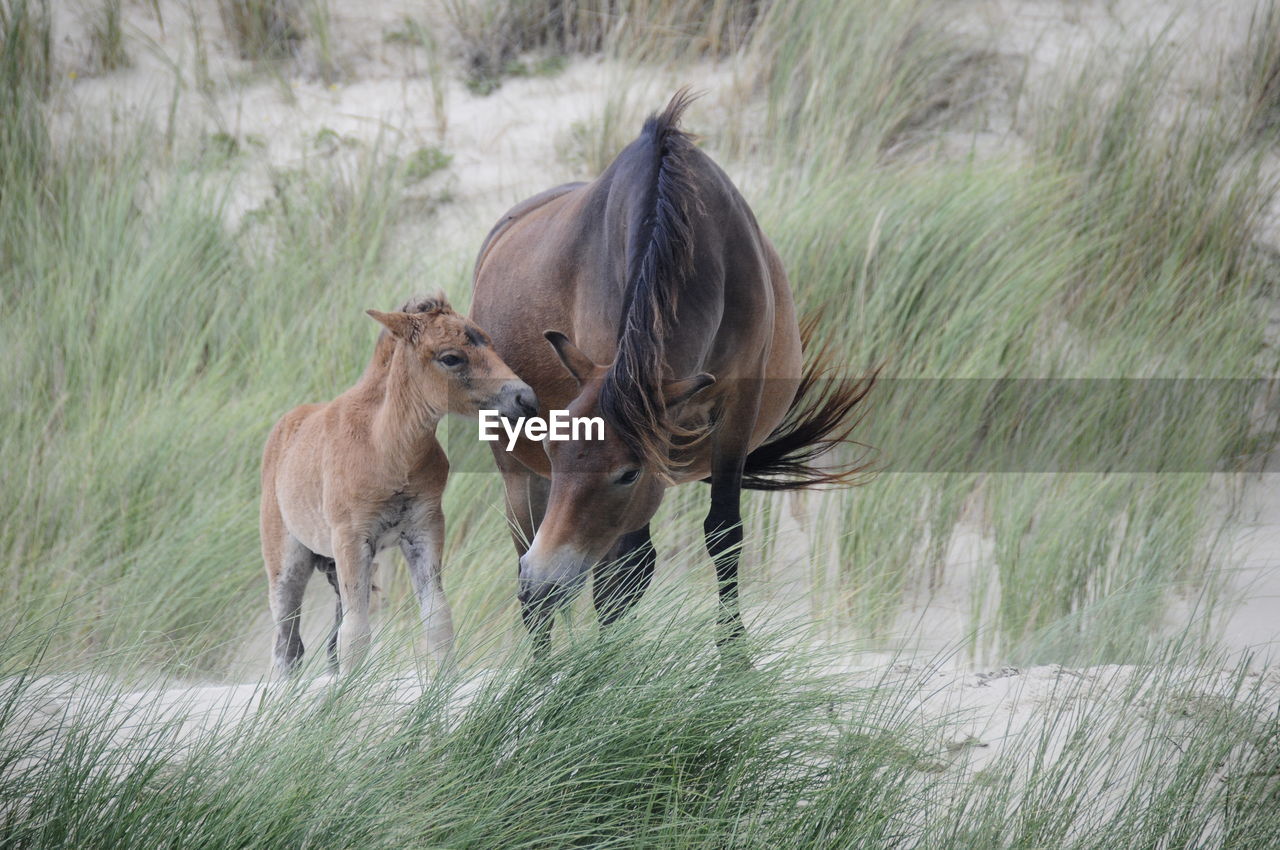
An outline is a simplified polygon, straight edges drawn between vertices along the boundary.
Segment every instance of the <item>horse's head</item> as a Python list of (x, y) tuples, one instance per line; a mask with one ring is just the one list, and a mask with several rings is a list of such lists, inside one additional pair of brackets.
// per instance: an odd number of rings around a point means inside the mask
[[(669, 480), (667, 468), (644, 458), (602, 413), (601, 400), (609, 368), (593, 362), (562, 333), (550, 330), (545, 334), (564, 366), (578, 383), (579, 393), (566, 409), (572, 419), (601, 417), (605, 422), (602, 439), (587, 439), (599, 435), (588, 428), (572, 433), (569, 440), (547, 440), (543, 442), (553, 470), (545, 515), (526, 554), (520, 559), (519, 592), (521, 603), (545, 614), (581, 587), (587, 571), (604, 556), (620, 535), (645, 527), (656, 511)], [(704, 373), (663, 384), (661, 404), (673, 408), (715, 382), (712, 375)]]
[(537, 414), (537, 401), (532, 389), (513, 372), (497, 354), (488, 335), (475, 324), (452, 309), (442, 294), (408, 301), (400, 311), (388, 313), (372, 310), (366, 312), (385, 327), (403, 349), (410, 380), (422, 401), (439, 413), (450, 412), (473, 417), (482, 409), (496, 409), (503, 417), (514, 419)]

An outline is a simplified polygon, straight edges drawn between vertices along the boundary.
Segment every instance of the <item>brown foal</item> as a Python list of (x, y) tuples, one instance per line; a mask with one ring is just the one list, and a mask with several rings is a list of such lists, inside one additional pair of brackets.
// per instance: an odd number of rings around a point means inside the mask
[(302, 405), (279, 419), (266, 444), (262, 467), (261, 540), (276, 631), (274, 661), (282, 673), (294, 670), (305, 652), (299, 633), (301, 600), (312, 571), (324, 571), (338, 593), (337, 620), (329, 645), (330, 663), (346, 672), (361, 662), (368, 650), (371, 632), (368, 617), (374, 558), (380, 551), (398, 545), (406, 558), (424, 623), (429, 651), (441, 663), (448, 661), (453, 640), (452, 618), (440, 577), (445, 524), (440, 502), (450, 467), (435, 434), (436, 424), (448, 412), (474, 417), (479, 409), (493, 409), (512, 419), (536, 412), (536, 396), (498, 356), (488, 336), (469, 320), (453, 311), (442, 295), (408, 302), (398, 313), (367, 312), (385, 328), (376, 345), (372, 361), (357, 383), (330, 403)]

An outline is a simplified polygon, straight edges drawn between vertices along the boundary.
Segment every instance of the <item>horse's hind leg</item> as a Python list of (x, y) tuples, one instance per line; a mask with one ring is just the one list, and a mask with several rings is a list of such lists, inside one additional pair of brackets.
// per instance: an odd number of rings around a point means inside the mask
[(719, 592), (719, 609), (716, 640), (722, 651), (731, 647), (744, 632), (739, 603), (739, 560), (743, 534), (740, 510), (742, 461), (740, 457), (736, 463), (731, 459), (721, 465), (718, 472), (713, 471), (711, 486), (711, 508), (704, 522), (704, 531), (706, 547), (714, 562)]
[(738, 642), (744, 631), (739, 602), (739, 561), (744, 534), (740, 508), (742, 484), (748, 441), (758, 408), (761, 386), (755, 386), (753, 392), (744, 387), (736, 411), (730, 410), (721, 418), (722, 426), (711, 436), (711, 506), (704, 523), (705, 546), (715, 565), (719, 594), (716, 641), (724, 655), (732, 654), (736, 660), (748, 663)]
[(276, 635), (273, 655), (277, 670), (287, 674), (296, 669), (304, 653), (304, 648), (300, 633), (300, 618), (303, 595), (313, 568), (313, 553), (290, 535), (286, 534), (282, 545), (281, 560), (271, 583), (271, 606), (276, 628)]
[(641, 529), (621, 536), (606, 557), (593, 570), (593, 599), (601, 626), (608, 626), (625, 614), (638, 602), (648, 587), (653, 576), (657, 556), (650, 537), (650, 529), (648, 524)]
[(335, 606), (335, 620), (327, 641), (327, 654), (330, 667), (335, 674), (338, 670), (338, 635), (342, 620), (342, 605), (337, 576), (336, 563), (334, 559), (316, 555), (315, 568), (323, 573), (334, 591), (336, 599)]

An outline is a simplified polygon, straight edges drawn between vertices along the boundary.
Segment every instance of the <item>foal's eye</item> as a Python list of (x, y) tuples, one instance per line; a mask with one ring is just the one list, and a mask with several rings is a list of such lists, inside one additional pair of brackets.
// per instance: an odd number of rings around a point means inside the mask
[(634, 468), (624, 471), (615, 478), (615, 483), (622, 485), (629, 485), (633, 484), (638, 480), (640, 473), (639, 469)]
[(439, 363), (447, 368), (455, 368), (461, 365), (465, 362), (464, 358), (456, 354), (450, 353), (446, 353), (437, 358)]

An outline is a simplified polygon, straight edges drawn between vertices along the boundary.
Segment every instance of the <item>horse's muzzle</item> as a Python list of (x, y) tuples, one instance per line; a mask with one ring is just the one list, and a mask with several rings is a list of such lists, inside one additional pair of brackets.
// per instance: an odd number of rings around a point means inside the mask
[(577, 558), (573, 558), (570, 563), (561, 563), (559, 569), (553, 569), (550, 574), (544, 573), (540, 576), (533, 569), (528, 554), (520, 558), (518, 596), (521, 606), (549, 613), (572, 598), (584, 585), (589, 564)]
[[(519, 582), (517, 597), (522, 606), (533, 606), (539, 608), (554, 607), (564, 595), (564, 586), (556, 582), (521, 578)], [(521, 574), (525, 572), (524, 558), (521, 558)]]

